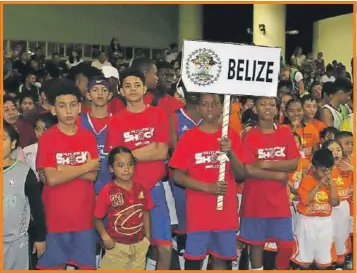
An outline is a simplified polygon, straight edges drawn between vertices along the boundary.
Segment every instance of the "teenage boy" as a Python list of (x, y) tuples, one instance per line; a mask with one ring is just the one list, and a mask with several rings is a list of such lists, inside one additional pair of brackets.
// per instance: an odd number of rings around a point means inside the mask
[(288, 195), (287, 192), (288, 172), (296, 171), (300, 155), (290, 128), (274, 124), (274, 119), (277, 113), (277, 106), (275, 98), (263, 97), (256, 97), (255, 104), (258, 116), (258, 124), (247, 133), (243, 139), (244, 146), (248, 148), (253, 157), (257, 160), (253, 165), (246, 165), (247, 178), (244, 182), (243, 193), (243, 198), (241, 207), (240, 230), (239, 239), (243, 242), (250, 245), (251, 261), (252, 269), (262, 270), (263, 266), (263, 253), (265, 243), (271, 240), (277, 243), (278, 249), (276, 264), (277, 269), (281, 270), (285, 270), (289, 268), (289, 261), (292, 254), (293, 241), (292, 222)]
[[(185, 133), (177, 144), (169, 164), (174, 170), (173, 177), (175, 182), (185, 188), (187, 204), (187, 222), (186, 226), (187, 236), (185, 255), (185, 270), (200, 270), (204, 259), (208, 253), (212, 255), (212, 270), (223, 270), (228, 269), (227, 262), (235, 260), (237, 256), (236, 241), (236, 232), (238, 228), (238, 214), (237, 209), (238, 205), (236, 193), (236, 181), (242, 181), (245, 177), (245, 171), (241, 161), (245, 161), (245, 152), (238, 134), (230, 130), (227, 139), (221, 139), (221, 129), (220, 118), (223, 107), (222, 96), (211, 94), (201, 94), (199, 98), (198, 110), (202, 118), (202, 123)], [(227, 157), (225, 181), (218, 182), (220, 161), (221, 156)], [(223, 210), (217, 210), (217, 195), (224, 195), (224, 203)]]
[(44, 180), (43, 199), (45, 208), (48, 230), (46, 251), (40, 258), (37, 265), (37, 269), (64, 269), (67, 263), (82, 269), (96, 269), (96, 263), (95, 234), (93, 224), (93, 213), (95, 205), (95, 194), (93, 184), (97, 176), (99, 164), (96, 141), (92, 133), (85, 129), (77, 126), (76, 121), (81, 109), (80, 101), (81, 97), (78, 88), (68, 81), (64, 80), (58, 80), (52, 86), (51, 95), (49, 99), (52, 114), (58, 117), (58, 125), (54, 126), (45, 132), (39, 140), (36, 164), (37, 168)]
[(169, 212), (162, 180), (167, 174), (164, 161), (167, 159), (170, 140), (170, 128), (168, 115), (162, 109), (145, 104), (143, 99), (147, 89), (145, 82), (145, 76), (140, 70), (128, 69), (124, 74), (122, 78), (122, 87), (120, 91), (127, 101), (127, 108), (113, 116), (108, 127), (105, 150), (109, 151), (115, 147), (120, 146), (124, 146), (132, 150), (135, 158), (138, 162), (134, 176), (134, 180), (142, 183), (145, 188), (151, 191), (152, 198), (154, 202), (154, 207), (151, 211), (151, 243), (157, 246), (158, 252), (158, 261), (156, 267), (157, 270), (167, 270), (170, 268), (172, 245), (171, 229)]

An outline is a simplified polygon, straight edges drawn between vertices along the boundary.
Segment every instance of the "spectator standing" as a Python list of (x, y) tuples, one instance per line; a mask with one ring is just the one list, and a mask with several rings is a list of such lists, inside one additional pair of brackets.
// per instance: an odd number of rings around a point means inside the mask
[(100, 51), (100, 52), (97, 59), (92, 62), (91, 65), (92, 66), (100, 70), (102, 67), (107, 66), (112, 66), (112, 64), (111, 63), (107, 61), (107, 55), (105, 51)]

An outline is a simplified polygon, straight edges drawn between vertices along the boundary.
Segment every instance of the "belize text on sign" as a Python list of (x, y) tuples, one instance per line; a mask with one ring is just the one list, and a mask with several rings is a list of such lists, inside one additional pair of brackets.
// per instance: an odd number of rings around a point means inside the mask
[(280, 67), (281, 48), (274, 48), (245, 45), (199, 41), (184, 40), (183, 47), (182, 70), (182, 79), (188, 92), (216, 93), (221, 94), (264, 96), (270, 96), (275, 97), (277, 93), (278, 78)]

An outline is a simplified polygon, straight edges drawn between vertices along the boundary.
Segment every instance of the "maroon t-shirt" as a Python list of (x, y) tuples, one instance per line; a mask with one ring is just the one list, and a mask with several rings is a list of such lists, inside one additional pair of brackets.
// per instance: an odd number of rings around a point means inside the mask
[(149, 193), (140, 183), (133, 182), (131, 189), (127, 190), (121, 187), (113, 181), (104, 186), (104, 187), (100, 192), (97, 200), (95, 209), (94, 216), (101, 219), (107, 215), (107, 231), (110, 237), (116, 242), (122, 244), (134, 244), (143, 240), (144, 236), (144, 232), (143, 211), (149, 211), (153, 206), (153, 202)]
[(24, 120), (25, 119), (19, 118), (15, 126), (19, 133), (19, 145), (22, 149), (23, 148), (36, 142), (36, 136), (34, 131), (34, 127), (29, 123)]

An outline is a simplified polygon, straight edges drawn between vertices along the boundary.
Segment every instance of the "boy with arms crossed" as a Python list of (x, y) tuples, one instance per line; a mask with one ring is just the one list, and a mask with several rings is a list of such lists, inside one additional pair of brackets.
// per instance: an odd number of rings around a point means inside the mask
[(137, 70), (129, 69), (123, 74), (121, 93), (127, 100), (127, 108), (112, 117), (108, 127), (107, 138), (105, 150), (109, 151), (113, 148), (119, 146), (123, 146), (132, 150), (134, 157), (137, 162), (136, 169), (133, 180), (138, 181), (143, 184), (144, 188), (151, 191), (151, 195), (154, 202), (154, 207), (151, 211), (150, 215), (151, 225), (151, 243), (157, 245), (159, 257), (156, 270), (167, 270), (170, 268), (172, 244), (172, 238), (169, 212), (162, 180), (167, 173), (164, 161), (167, 159), (170, 140), (170, 128), (168, 115), (162, 109), (144, 104), (143, 97), (147, 90), (145, 83), (145, 77), (143, 73)]
[(265, 97), (259, 97), (255, 99), (255, 104), (258, 116), (258, 125), (247, 133), (243, 139), (244, 146), (249, 148), (251, 154), (255, 160), (252, 165), (246, 165), (247, 178), (244, 182), (243, 193), (243, 198), (241, 207), (240, 230), (239, 240), (250, 245), (251, 255), (251, 264), (253, 270), (263, 270), (263, 255), (265, 242), (272, 241), (277, 243), (278, 249), (276, 260), (277, 269), (281, 270), (288, 269), (290, 258), (292, 254), (293, 240), (292, 223), (289, 200), (287, 192), (288, 173), (297, 169), (298, 161), (300, 154), (290, 128), (274, 124), (274, 119), (277, 113), (277, 106), (275, 98)]
[(81, 109), (79, 89), (70, 82), (65, 80), (57, 80), (52, 87), (50, 101), (52, 114), (58, 117), (58, 125), (54, 126), (45, 132), (39, 140), (36, 164), (37, 169), (45, 180), (43, 195), (48, 231), (46, 252), (39, 258), (37, 269), (63, 269), (68, 264), (73, 265), (81, 269), (96, 269), (95, 246), (95, 233), (93, 227), (93, 214), (95, 203), (95, 195), (93, 183), (96, 179), (99, 163), (95, 137), (87, 130), (77, 126), (76, 121)]
[[(245, 172), (241, 160), (245, 155), (239, 136), (232, 129), (227, 139), (221, 139), (221, 126), (219, 121), (222, 111), (222, 97), (214, 94), (200, 94), (198, 110), (203, 120), (201, 124), (185, 133), (178, 142), (169, 164), (174, 170), (173, 180), (186, 189), (187, 211), (187, 222), (186, 226), (187, 234), (187, 239), (185, 253), (185, 270), (200, 270), (203, 259), (209, 254), (213, 256), (212, 265), (212, 270), (228, 269), (227, 262), (236, 259), (237, 254), (236, 243), (236, 231), (238, 227), (238, 219), (236, 189), (236, 181), (242, 181), (245, 177)], [(219, 174), (219, 160), (220, 156), (228, 156), (225, 182), (217, 182)], [(225, 195), (223, 210), (217, 210), (217, 195)]]

